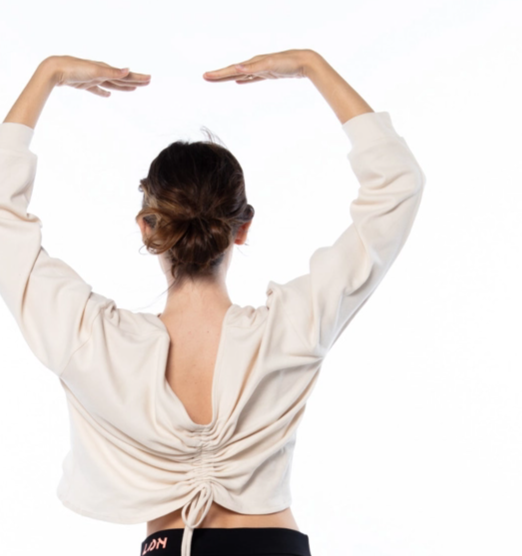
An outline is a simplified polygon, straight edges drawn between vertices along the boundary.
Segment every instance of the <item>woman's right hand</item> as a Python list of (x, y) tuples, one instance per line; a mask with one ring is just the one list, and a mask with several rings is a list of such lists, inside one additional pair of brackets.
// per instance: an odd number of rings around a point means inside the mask
[[(255, 56), (245, 61), (238, 64), (233, 64), (224, 68), (204, 73), (203, 76), (208, 82), (219, 82), (235, 80), (237, 84), (250, 83), (267, 79), (292, 78), (302, 78), (306, 77), (306, 67), (311, 57), (316, 54), (313, 50), (307, 49), (293, 49), (285, 51)], [(237, 66), (243, 65), (244, 69)]]

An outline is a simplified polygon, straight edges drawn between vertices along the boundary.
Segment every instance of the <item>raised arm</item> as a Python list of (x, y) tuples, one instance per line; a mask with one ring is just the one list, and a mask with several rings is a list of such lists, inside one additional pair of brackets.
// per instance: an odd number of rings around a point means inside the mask
[(347, 157), (360, 186), (357, 197), (349, 207), (352, 222), (332, 245), (319, 248), (311, 255), (308, 273), (284, 284), (270, 282), (267, 293), (276, 297), (268, 302), (273, 310), (280, 307), (307, 351), (323, 358), (350, 322), (376, 289), (397, 257), (408, 237), (419, 208), (426, 177), (405, 141), (395, 130), (388, 112), (375, 112), (361, 96), (316, 52), (307, 51), (304, 56), (304, 72), (332, 108), (353, 147)]
[[(323, 358), (351, 320), (375, 290), (400, 252), (409, 234), (418, 210), (425, 181), (425, 175), (405, 141), (395, 130), (388, 112), (375, 113), (365, 100), (315, 51), (306, 49), (286, 51), (256, 56), (243, 63), (229, 66), (203, 75), (210, 82), (234, 80), (240, 85), (269, 79), (288, 78), (308, 78), (323, 96), (335, 113), (353, 147), (347, 156), (360, 186), (357, 198), (350, 204), (349, 211), (352, 221), (332, 245), (319, 248), (310, 256), (309, 272), (284, 284), (269, 281), (267, 291), (271, 322), (280, 350), (300, 356), (304, 353)], [(329, 199), (324, 199), (326, 211)]]
[(339, 74), (321, 55), (311, 49), (303, 52), (304, 61), (303, 65), (305, 74), (315, 86), (328, 103), (342, 124), (354, 117), (364, 113), (373, 112), (373, 110), (369, 105)]
[[(90, 336), (97, 317), (103, 314), (116, 314), (114, 301), (96, 293), (72, 268), (59, 258), (52, 257), (42, 245), (42, 221), (28, 210), (35, 183), (38, 157), (30, 148), (37, 122), (47, 99), (55, 86), (68, 84), (105, 96), (106, 91), (99, 88), (100, 84), (114, 89), (133, 90), (138, 79), (144, 84), (148, 82), (138, 74), (122, 72), (101, 62), (92, 62), (65, 56), (47, 58), (38, 67), (0, 126), (0, 296), (13, 317), (29, 347), (40, 361), (58, 375), (62, 374), (72, 355)], [(122, 84), (124, 79), (130, 81), (129, 85)]]

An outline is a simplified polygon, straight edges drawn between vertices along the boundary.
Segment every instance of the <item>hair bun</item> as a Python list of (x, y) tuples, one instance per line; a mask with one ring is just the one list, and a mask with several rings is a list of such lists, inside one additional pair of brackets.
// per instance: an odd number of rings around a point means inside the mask
[(223, 220), (219, 218), (201, 214), (196, 216), (192, 217), (191, 221), (196, 221), (203, 231), (205, 231), (210, 228), (214, 226), (218, 226), (222, 224)]
[(254, 208), (247, 202), (243, 170), (238, 161), (228, 149), (212, 141), (196, 142), (177, 141), (167, 146), (151, 163), (148, 175), (140, 181), (139, 190), (143, 192), (142, 208), (138, 214), (151, 229), (142, 237), (148, 252), (157, 255), (165, 253), (171, 263), (171, 274), (177, 283), (185, 278), (215, 276), (228, 248), (233, 244), (235, 235), (242, 225), (251, 221), (254, 215)]
[(174, 261), (178, 263), (191, 264), (200, 267), (208, 267), (210, 263), (220, 255), (230, 245), (232, 228), (228, 222), (222, 218), (200, 214), (184, 221), (184, 226), (180, 225), (180, 220), (171, 220), (171, 227), (179, 229), (184, 228), (184, 232), (179, 236), (170, 249)]

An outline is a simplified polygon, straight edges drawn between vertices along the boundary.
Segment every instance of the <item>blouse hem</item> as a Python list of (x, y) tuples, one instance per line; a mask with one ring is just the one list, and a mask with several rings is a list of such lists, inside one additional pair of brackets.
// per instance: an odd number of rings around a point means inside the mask
[[(58, 494), (58, 498), (66, 508), (80, 515), (103, 521), (120, 524), (132, 525), (147, 522), (158, 518), (183, 507), (190, 497), (186, 500), (184, 499), (182, 503), (177, 502), (167, 508), (159, 514), (156, 511), (143, 514), (138, 517), (129, 518), (129, 517), (124, 518), (116, 516), (113, 514), (103, 514), (91, 511), (76, 505), (68, 499)], [(230, 510), (249, 515), (259, 514), (260, 515), (272, 513), (283, 510), (291, 506), (292, 498), (288, 498), (284, 503), (274, 506), (268, 506), (264, 509), (259, 507), (251, 509), (250, 512), (246, 512), (238, 506), (226, 506), (220, 502), (217, 498), (213, 498), (215, 502)]]

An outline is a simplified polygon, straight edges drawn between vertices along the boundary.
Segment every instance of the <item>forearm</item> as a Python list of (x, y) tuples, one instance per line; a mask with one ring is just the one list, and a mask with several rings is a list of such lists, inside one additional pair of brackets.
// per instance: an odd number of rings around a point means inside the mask
[(321, 55), (314, 51), (310, 51), (305, 55), (307, 56), (304, 68), (306, 76), (310, 79), (331, 107), (342, 124), (354, 117), (361, 114), (374, 111), (362, 97), (347, 83)]
[(57, 81), (57, 75), (54, 62), (50, 57), (41, 62), (24, 89), (5, 118), (3, 123), (8, 122), (21, 123), (34, 129), (45, 104)]

